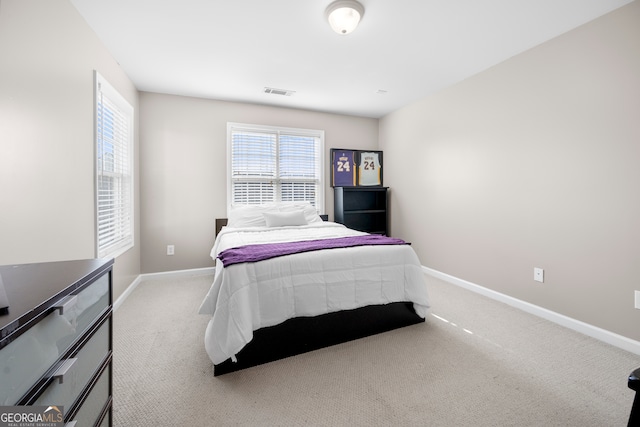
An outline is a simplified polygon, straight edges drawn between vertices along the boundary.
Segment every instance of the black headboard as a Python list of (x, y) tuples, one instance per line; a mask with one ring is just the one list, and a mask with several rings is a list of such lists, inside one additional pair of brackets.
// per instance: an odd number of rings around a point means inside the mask
[(217, 236), (221, 230), (222, 227), (227, 225), (228, 219), (226, 218), (216, 218), (215, 223), (215, 235)]
[[(217, 236), (221, 230), (222, 227), (227, 225), (229, 219), (225, 218), (216, 218), (215, 221), (215, 236)], [(320, 215), (323, 221), (328, 221), (328, 215), (326, 214), (322, 214), (324, 215)]]

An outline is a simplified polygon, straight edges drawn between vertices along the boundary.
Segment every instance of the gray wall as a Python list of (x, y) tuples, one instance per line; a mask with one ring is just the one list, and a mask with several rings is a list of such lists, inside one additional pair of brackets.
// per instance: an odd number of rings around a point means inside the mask
[[(142, 92), (140, 96), (141, 161), (142, 273), (209, 267), (215, 265), (209, 255), (214, 240), (215, 218), (226, 217), (227, 177), (226, 147), (227, 122), (236, 122), (321, 130), (325, 130), (325, 153), (327, 160), (330, 148), (376, 149), (378, 142), (378, 120), (307, 111)], [(333, 190), (327, 186), (325, 192), (326, 212), (333, 216)], [(166, 247), (169, 243), (175, 245), (175, 256), (166, 256)], [(329, 174), (328, 161), (325, 173)]]
[[(97, 70), (137, 109), (137, 90), (73, 6), (66, 0), (0, 0), (0, 264), (12, 264), (90, 258), (95, 257), (93, 104), (94, 100), (93, 69)], [(114, 296), (118, 296), (139, 274), (140, 244), (118, 258), (115, 265)], [(136, 216), (136, 229), (140, 228)]]
[[(634, 290), (640, 290), (640, 2), (636, 2), (500, 64), (457, 85), (386, 116), (380, 121), (380, 147), (385, 152), (385, 180), (392, 188), (392, 227), (396, 236), (411, 239), (423, 265), (639, 341), (640, 310), (634, 309)], [(533, 267), (545, 268), (545, 283), (533, 281)]]
[[(137, 92), (129, 79), (67, 0), (0, 0), (0, 265), (94, 257), (93, 130), (93, 72), (95, 68), (140, 111), (140, 148), (136, 208), (136, 247), (116, 259), (116, 298), (139, 273), (209, 267), (215, 217), (226, 216), (226, 121), (231, 121), (326, 130), (326, 155), (331, 147), (378, 148), (385, 150), (385, 184), (391, 186), (392, 234), (411, 240), (424, 265), (640, 341), (640, 310), (633, 309), (633, 291), (640, 288), (640, 190), (640, 124), (640, 2), (635, 2), (426, 99), (377, 120), (252, 105)], [(545, 268), (545, 284), (532, 281), (533, 266)], [(332, 189), (326, 188), (327, 213), (332, 213)], [(177, 246), (174, 257), (164, 255), (167, 243)]]

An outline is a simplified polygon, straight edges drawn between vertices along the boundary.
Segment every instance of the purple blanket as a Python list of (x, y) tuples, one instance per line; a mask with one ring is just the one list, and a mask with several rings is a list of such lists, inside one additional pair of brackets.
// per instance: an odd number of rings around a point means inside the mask
[(362, 235), (337, 238), (265, 244), (256, 244), (227, 249), (221, 252), (218, 257), (222, 262), (224, 267), (235, 264), (260, 261), (286, 255), (325, 249), (340, 248), (369, 245), (402, 245), (407, 243), (403, 240), (379, 235)]

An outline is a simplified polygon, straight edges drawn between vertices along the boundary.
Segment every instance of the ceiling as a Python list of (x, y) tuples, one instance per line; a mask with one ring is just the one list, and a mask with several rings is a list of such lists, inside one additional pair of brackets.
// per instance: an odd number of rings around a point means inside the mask
[[(362, 21), (354, 33), (344, 36), (333, 33), (323, 15), (330, 0), (70, 0), (121, 66), (139, 90), (152, 92), (262, 104), (378, 118), (421, 98), (430, 95), (630, 2), (626, 0), (361, 0), (365, 10)], [(265, 87), (296, 91), (290, 96), (263, 93)]]

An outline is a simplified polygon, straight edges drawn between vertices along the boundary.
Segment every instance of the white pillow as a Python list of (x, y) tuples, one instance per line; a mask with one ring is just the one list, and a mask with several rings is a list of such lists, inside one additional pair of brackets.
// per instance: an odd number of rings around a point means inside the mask
[(303, 225), (307, 225), (307, 221), (305, 218), (304, 212), (301, 209), (296, 211), (286, 212), (264, 212), (263, 214), (267, 227), (297, 226)]
[(302, 210), (304, 214), (306, 220), (308, 224), (323, 222), (316, 210), (311, 204), (310, 202), (307, 201), (303, 202), (281, 202), (277, 204), (281, 212), (288, 212), (298, 210)]
[(236, 207), (231, 209), (229, 213), (227, 226), (237, 228), (266, 226), (265, 218), (264, 218), (263, 213), (268, 212), (278, 212), (279, 210), (275, 204), (267, 204), (265, 205), (253, 205)]

